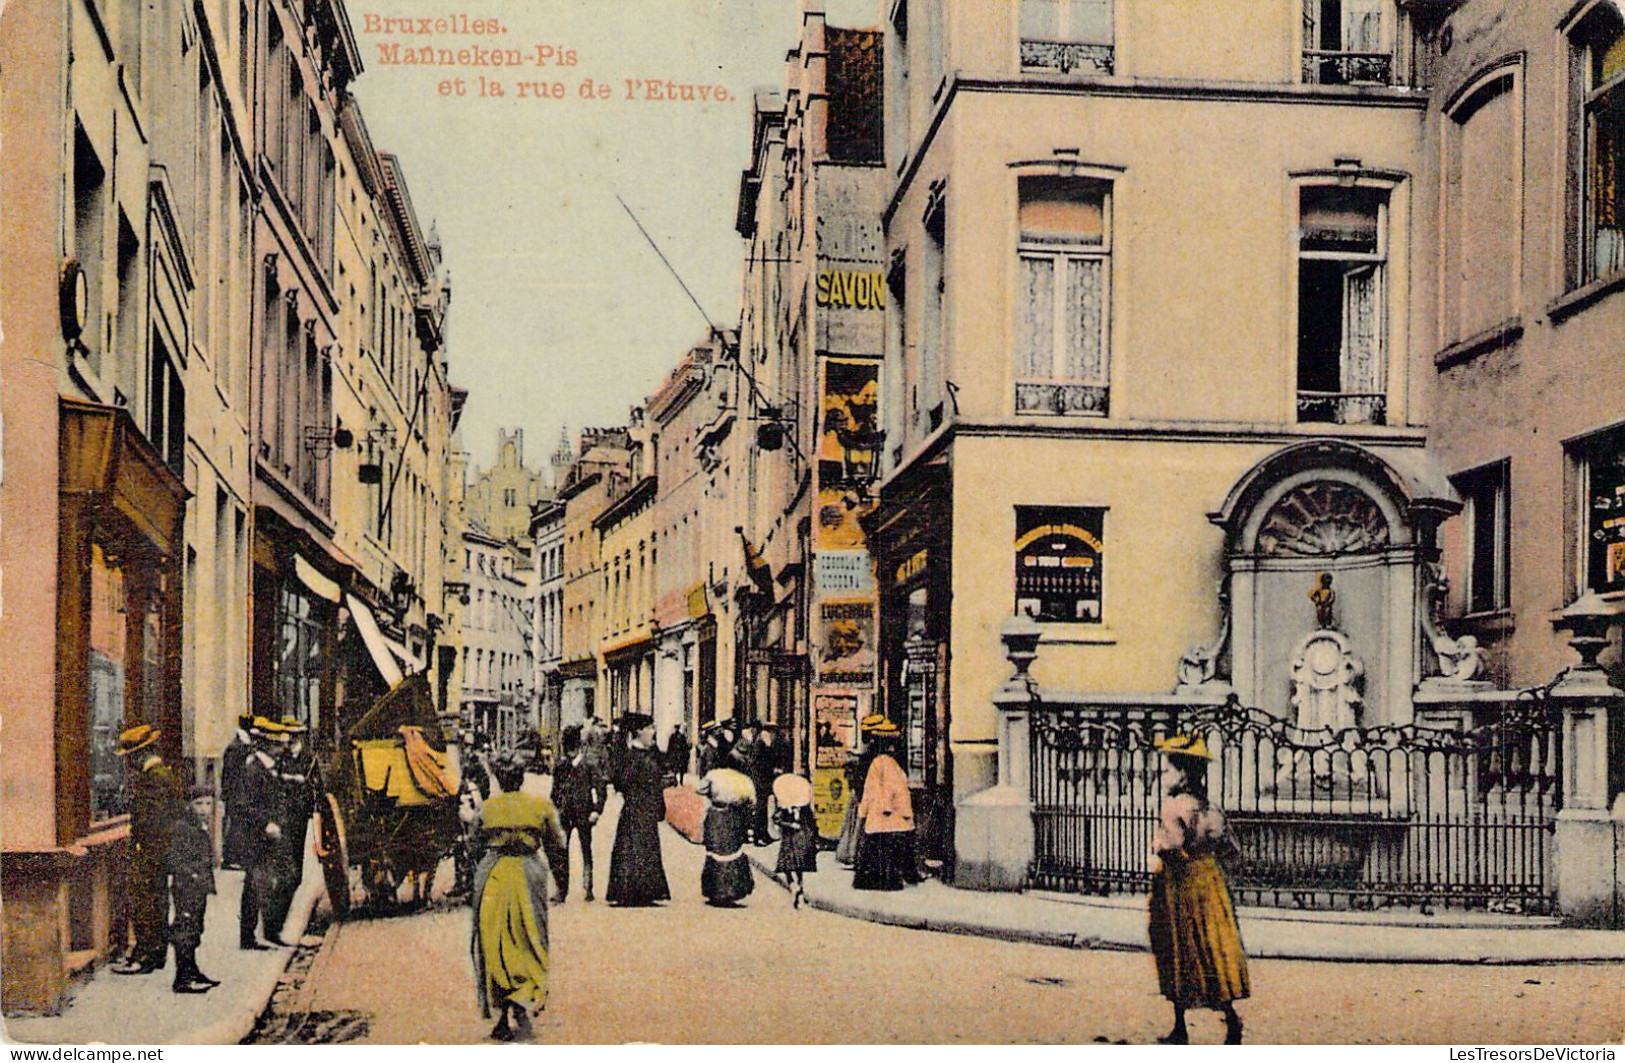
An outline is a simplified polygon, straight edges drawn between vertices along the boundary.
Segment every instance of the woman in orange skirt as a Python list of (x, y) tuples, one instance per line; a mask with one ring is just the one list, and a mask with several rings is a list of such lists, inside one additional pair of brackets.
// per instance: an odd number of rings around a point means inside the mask
[(1172, 736), (1155, 743), (1164, 758), (1162, 782), (1165, 795), (1152, 841), (1151, 868), (1153, 873), (1149, 928), (1162, 994), (1174, 1005), (1174, 1026), (1162, 1043), (1188, 1044), (1185, 1013), (1191, 1007), (1222, 1011), (1226, 1027), (1226, 1044), (1240, 1044), (1243, 1024), (1232, 1002), (1250, 996), (1249, 975), (1230, 892), (1219, 861), (1240, 854), (1221, 810), (1207, 799), (1207, 767), (1211, 757), (1200, 737)]

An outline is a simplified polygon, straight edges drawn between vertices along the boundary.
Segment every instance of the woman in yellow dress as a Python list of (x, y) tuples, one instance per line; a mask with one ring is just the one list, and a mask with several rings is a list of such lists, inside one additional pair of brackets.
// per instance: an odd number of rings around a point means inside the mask
[(561, 878), (568, 858), (557, 813), (549, 799), (521, 792), (527, 763), (520, 756), (506, 755), (492, 763), (492, 772), (501, 791), (485, 802), (479, 819), (485, 854), (476, 870), (472, 901), (473, 921), (471, 949), (482, 1016), (490, 1019), (493, 1009), (500, 1014), (490, 1036), (499, 1041), (528, 1038), (532, 1032), (532, 1017), (546, 1006), (549, 971), (548, 911), (550, 867), (561, 869), (553, 878)]
[(1222, 811), (1207, 798), (1207, 766), (1212, 757), (1200, 737), (1172, 736), (1155, 743), (1164, 758), (1162, 782), (1165, 794), (1153, 838), (1150, 864), (1153, 876), (1148, 927), (1162, 994), (1174, 1005), (1174, 1026), (1162, 1043), (1188, 1044), (1185, 1012), (1191, 1007), (1222, 1011), (1226, 1027), (1226, 1044), (1241, 1044), (1242, 1024), (1232, 1002), (1250, 996), (1249, 974), (1230, 893), (1220, 861), (1240, 854)]

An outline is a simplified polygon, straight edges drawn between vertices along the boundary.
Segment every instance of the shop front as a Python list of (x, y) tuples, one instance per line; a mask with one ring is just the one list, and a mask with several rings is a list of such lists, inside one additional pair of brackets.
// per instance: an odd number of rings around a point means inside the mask
[(159, 750), (178, 765), (181, 733), (181, 545), (187, 493), (179, 476), (144, 438), (125, 409), (60, 399), (57, 639), (54, 757), (7, 772), (39, 805), (38, 814), (51, 819), (54, 795), (55, 847), (4, 853), (5, 1010), (47, 1010), (56, 1005), (72, 973), (100, 962), (119, 949), (128, 923), (120, 907), (122, 869), (128, 850), (130, 787), (126, 761), (114, 754), (121, 730), (142, 722), (161, 730)]
[(880, 626), (879, 638), (882, 711), (902, 730), (906, 748), (905, 768), (914, 791), (921, 853), (929, 870), (951, 869), (953, 837), (953, 766), (950, 754), (950, 702), (951, 472), (945, 458), (908, 470), (884, 489), (878, 510), (865, 521), (879, 582)]

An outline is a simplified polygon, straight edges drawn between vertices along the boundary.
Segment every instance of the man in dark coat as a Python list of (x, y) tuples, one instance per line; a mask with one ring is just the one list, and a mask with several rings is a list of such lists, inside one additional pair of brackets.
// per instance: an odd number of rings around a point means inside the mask
[(220, 796), (224, 809), (224, 836), (222, 848), (222, 869), (241, 870), (246, 864), (249, 842), (242, 828), (242, 805), (241, 784), (243, 769), (254, 748), (249, 732), (253, 725), (253, 718), (250, 714), (239, 717), (237, 729), (221, 756), (220, 779)]
[[(561, 755), (553, 775), (552, 800), (559, 814), (567, 853), (572, 835), (579, 835), (582, 858), (585, 901), (594, 900), (593, 855), (593, 827), (601, 816), (607, 793), (603, 780), (592, 770), (582, 744), (580, 727), (573, 725), (563, 730)], [(569, 890), (569, 865), (567, 860), (554, 870), (560, 888), (558, 903), (565, 903)]]
[(294, 897), (302, 880), (309, 821), (315, 806), (314, 778), (315, 770), (314, 759), (305, 747), (306, 726), (294, 719), (286, 718), (280, 722), (289, 739), (277, 756), (275, 768), (278, 786), (278, 808), (283, 835), (276, 843), (273, 883), (265, 905), (265, 919), (268, 937), (277, 937), (291, 909)]
[(773, 792), (773, 780), (790, 769), (790, 747), (788, 742), (783, 740), (773, 725), (764, 725), (760, 730), (750, 762), (750, 775), (758, 796), (753, 813), (752, 830), (757, 846), (769, 845), (767, 796)]
[(135, 942), (126, 962), (113, 969), (119, 974), (148, 974), (163, 968), (169, 947), (166, 938), (169, 895), (164, 861), (175, 821), (182, 814), (184, 803), (180, 780), (158, 752), (157, 744), (161, 731), (145, 723), (123, 731), (115, 754), (129, 758), (130, 765), (138, 765), (131, 779), (132, 799), (130, 826), (131, 853), (127, 866), (128, 897)]
[[(255, 748), (245, 764), (241, 785), (243, 800), (244, 830), (250, 842), (239, 910), (239, 946), (244, 950), (264, 950), (274, 945), (283, 945), (280, 936), (281, 926), (273, 922), (269, 908), (275, 881), (276, 860), (283, 835), (282, 789), (273, 752), (287, 736), (280, 725), (258, 718), (251, 734)], [(262, 943), (256, 935), (264, 914), (264, 937), (270, 944)]]
[(172, 988), (175, 993), (203, 993), (220, 983), (201, 972), (195, 958), (202, 938), (208, 897), (215, 891), (212, 846), (208, 831), (213, 809), (213, 793), (208, 787), (199, 785), (188, 790), (188, 811), (176, 818), (164, 866), (171, 879), (174, 914), (170, 929), (170, 940), (176, 955), (176, 969)]
[(664, 755), (666, 770), (679, 784), (688, 770), (690, 757), (690, 743), (682, 724), (675, 724), (669, 734)]

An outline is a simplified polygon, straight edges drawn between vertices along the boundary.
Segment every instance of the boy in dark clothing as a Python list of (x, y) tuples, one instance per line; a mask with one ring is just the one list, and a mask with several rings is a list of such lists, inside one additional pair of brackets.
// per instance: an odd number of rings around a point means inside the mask
[(202, 973), (196, 962), (196, 953), (202, 938), (208, 897), (215, 889), (211, 843), (207, 826), (213, 814), (213, 792), (206, 786), (194, 786), (187, 792), (189, 812), (178, 817), (173, 827), (164, 867), (170, 878), (174, 913), (169, 931), (176, 958), (176, 970), (172, 988), (174, 993), (204, 993), (220, 983)]
[[(567, 855), (571, 836), (579, 833), (586, 901), (594, 900), (592, 838), (593, 827), (602, 813), (607, 794), (603, 780), (595, 770), (583, 745), (581, 728), (573, 725), (563, 730), (561, 754), (553, 775), (552, 800), (559, 814)], [(559, 903), (566, 901), (569, 888), (569, 865), (567, 859), (553, 871), (559, 886)]]

